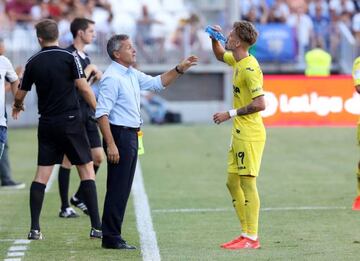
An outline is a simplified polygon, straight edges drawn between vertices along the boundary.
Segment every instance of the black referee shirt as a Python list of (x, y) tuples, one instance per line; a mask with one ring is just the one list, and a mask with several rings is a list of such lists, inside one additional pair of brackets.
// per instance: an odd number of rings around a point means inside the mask
[(79, 110), (79, 103), (74, 80), (77, 79), (86, 77), (80, 62), (79, 59), (70, 52), (57, 46), (52, 46), (50, 47), (46, 47), (29, 59), (26, 65), (22, 81), (20, 88), (21, 90), (30, 91), (33, 83), (35, 84), (38, 97), (38, 109), (41, 116), (49, 117), (64, 114), (68, 112)]
[[(83, 69), (85, 70), (86, 67), (90, 64), (91, 64), (91, 61), (87, 53), (84, 53), (85, 55), (84, 59), (81, 55), (80, 55), (78, 51), (75, 47), (74, 45), (71, 45), (66, 48), (66, 49), (79, 59), (80, 62)], [(90, 110), (90, 107), (81, 95), (78, 92), (80, 105), (83, 111), (83, 113), (88, 110)], [(90, 75), (87, 78), (88, 83), (93, 75)]]
[(75, 47), (74, 45), (71, 45), (66, 48), (66, 50), (67, 50), (73, 54), (73, 55), (78, 56), (80, 62), (83, 69), (84, 69), (90, 64), (91, 64), (90, 58), (89, 58), (88, 54), (84, 52), (85, 56), (85, 58), (82, 58), (78, 52), (78, 51)]

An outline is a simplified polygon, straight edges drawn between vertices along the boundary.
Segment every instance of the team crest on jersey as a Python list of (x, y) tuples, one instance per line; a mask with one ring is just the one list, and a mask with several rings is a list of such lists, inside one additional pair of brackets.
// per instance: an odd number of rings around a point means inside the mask
[(246, 70), (253, 72), (255, 70), (249, 67), (247, 67)]
[(236, 94), (240, 93), (240, 88), (235, 86), (234, 84), (233, 86), (233, 90), (234, 94)]

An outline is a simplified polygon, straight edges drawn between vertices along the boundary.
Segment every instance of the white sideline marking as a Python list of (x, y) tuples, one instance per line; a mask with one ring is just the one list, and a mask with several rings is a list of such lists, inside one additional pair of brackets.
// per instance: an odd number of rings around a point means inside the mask
[(20, 257), (25, 255), (25, 253), (23, 252), (8, 252), (7, 256), (8, 255), (10, 257)]
[(23, 239), (18, 239), (20, 240), (15, 240), (14, 244), (28, 244), (32, 241), (31, 240)]
[[(260, 211), (293, 211), (312, 210), (343, 210), (347, 209), (346, 207), (334, 206), (335, 207), (323, 206), (302, 206), (298, 207), (278, 207), (260, 208)], [(224, 212), (231, 211), (234, 209), (232, 208), (202, 208), (204, 209), (196, 208), (185, 208), (183, 209), (155, 209), (151, 211), (154, 213), (173, 213), (204, 212)]]
[(28, 245), (31, 241), (30, 240), (22, 239), (0, 239), (0, 242), (5, 242), (12, 241), (13, 243), (13, 245), (9, 247), (7, 254), (7, 257), (9, 257), (9, 258), (5, 258), (4, 261), (21, 261), (23, 256), (25, 256), (25, 252), (28, 248), (27, 243)]
[(21, 246), (11, 246), (8, 251), (23, 251), (27, 250), (27, 246), (23, 245), (19, 245)]
[(60, 165), (58, 164), (56, 164), (53, 169), (50, 177), (45, 189), (45, 193), (49, 192), (51, 188), (53, 183), (56, 179), (57, 178)]
[(144, 261), (160, 261), (161, 259), (157, 242), (156, 234), (153, 228), (151, 213), (147, 195), (144, 186), (141, 168), (140, 162), (138, 161), (135, 173), (132, 191), (136, 217), (138, 232), (139, 230), (140, 238), (141, 250)]

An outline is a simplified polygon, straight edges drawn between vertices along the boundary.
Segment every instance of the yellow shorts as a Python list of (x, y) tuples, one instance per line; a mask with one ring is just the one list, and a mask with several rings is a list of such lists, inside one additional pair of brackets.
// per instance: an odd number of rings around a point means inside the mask
[(265, 144), (265, 141), (251, 142), (241, 140), (237, 139), (232, 139), (232, 140), (228, 154), (228, 167), (227, 169), (228, 173), (236, 173), (239, 175), (245, 175), (258, 176), (260, 168), (262, 156)]

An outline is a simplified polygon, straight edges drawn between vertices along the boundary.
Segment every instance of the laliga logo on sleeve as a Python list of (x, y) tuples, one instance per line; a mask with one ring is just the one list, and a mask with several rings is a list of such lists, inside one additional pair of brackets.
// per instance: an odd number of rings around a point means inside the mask
[(358, 93), (354, 92), (352, 97), (346, 100), (344, 106), (345, 110), (350, 113), (356, 115), (360, 115), (360, 95)]

